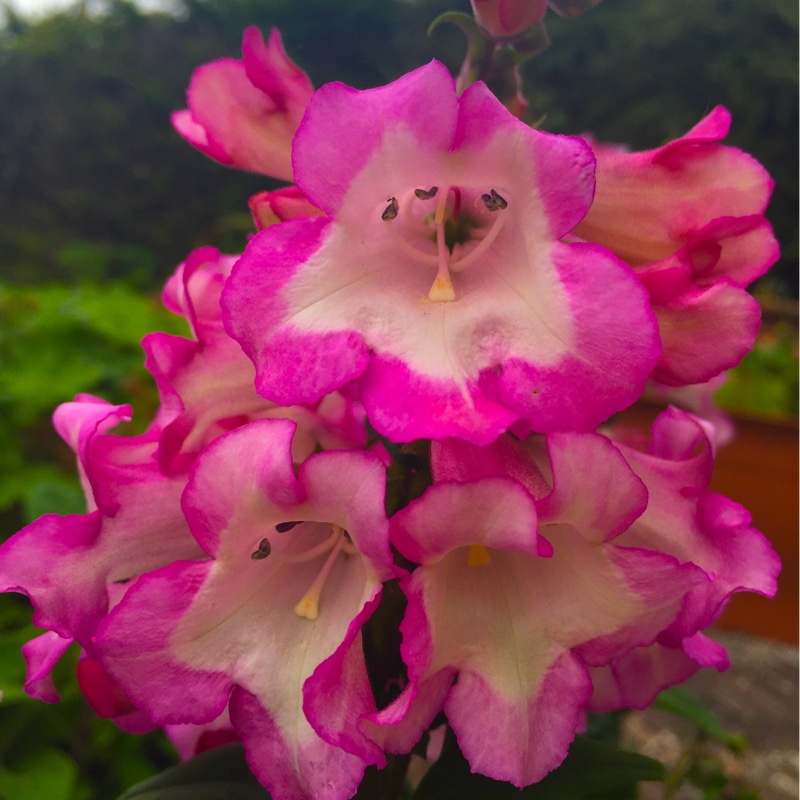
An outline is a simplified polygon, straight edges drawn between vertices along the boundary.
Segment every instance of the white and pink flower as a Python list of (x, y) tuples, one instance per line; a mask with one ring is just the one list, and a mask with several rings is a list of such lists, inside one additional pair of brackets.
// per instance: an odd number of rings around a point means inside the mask
[(431, 456), (435, 482), (424, 495), (390, 518), (390, 537), (403, 556), (421, 566), (401, 583), (409, 601), (402, 627), (402, 654), (408, 666), (409, 686), (395, 703), (368, 719), (364, 728), (389, 750), (406, 750), (442, 707), (472, 770), (522, 787), (537, 781), (561, 762), (587, 710), (649, 704), (660, 690), (684, 679), (701, 666), (726, 667), (725, 651), (700, 633), (718, 616), (732, 592), (745, 590), (774, 595), (778, 561), (766, 539), (751, 527), (739, 506), (707, 491), (711, 451), (702, 426), (689, 415), (672, 410), (658, 419), (647, 454), (617, 445), (600, 434), (563, 433), (532, 437), (522, 445), (507, 436), (482, 449), (454, 439), (433, 443)]
[(267, 45), (257, 27), (250, 27), (243, 33), (243, 61), (226, 58), (199, 67), (193, 74), (187, 94), (188, 109), (176, 112), (172, 116), (173, 127), (192, 145), (210, 157), (224, 164), (288, 181), (292, 181), (291, 141), (313, 92), (313, 87), (308, 77), (286, 55), (278, 29), (272, 30)]
[(228, 706), (233, 727), (244, 743), (251, 767), (277, 800), (343, 800), (354, 793), (367, 764), (384, 764), (383, 751), (359, 730), (359, 719), (376, 711), (363, 656), (360, 628), (379, 602), (382, 582), (394, 576), (384, 509), (385, 467), (375, 456), (362, 451), (328, 451), (310, 456), (295, 473), (290, 446), (295, 424), (287, 420), (258, 420), (220, 437), (201, 452), (182, 500), (192, 533), (210, 560), (181, 561), (141, 577), (101, 626), (95, 640), (105, 666), (136, 704), (159, 724), (211, 722)]
[(294, 457), (298, 463), (320, 446), (327, 449), (364, 447), (366, 439), (363, 408), (337, 391), (327, 395), (314, 405), (283, 407), (267, 400), (254, 389), (255, 369), (238, 344), (226, 334), (221, 320), (220, 294), (238, 256), (223, 255), (213, 248), (207, 247), (193, 251), (166, 284), (163, 299), (167, 308), (185, 317), (194, 335), (194, 340), (159, 332), (147, 335), (143, 341), (147, 366), (158, 386), (161, 404), (158, 416), (160, 435), (158, 454), (160, 466), (167, 472), (187, 467), (205, 445), (227, 431), (259, 418), (288, 418), (298, 423), (298, 432), (293, 441)]
[(297, 219), (268, 228), (252, 239), (223, 292), (227, 328), (256, 365), (258, 392), (280, 404), (309, 403), (355, 379), (370, 421), (382, 433), (400, 442), (420, 437), (461, 436), (482, 444), (491, 441), (518, 418), (529, 418), (536, 430), (590, 429), (638, 397), (660, 351), (646, 294), (630, 270), (600, 246), (559, 242), (585, 216), (594, 192), (592, 152), (581, 140), (536, 132), (517, 120), (478, 82), (457, 98), (452, 78), (443, 65), (434, 62), (383, 88), (360, 91), (329, 83), (314, 96), (294, 143), (295, 178), (306, 198), (330, 218)]
[(577, 237), (604, 245), (632, 266), (648, 291), (658, 323), (663, 351), (652, 376), (660, 383), (675, 386), (703, 383), (736, 364), (752, 347), (760, 322), (759, 305), (743, 288), (762, 275), (777, 259), (779, 251), (770, 226), (763, 216), (774, 184), (762, 166), (752, 157), (735, 148), (719, 143), (728, 133), (731, 120), (729, 112), (719, 105), (682, 137), (651, 151), (628, 153), (622, 148), (591, 143), (597, 159), (597, 190), (590, 211), (576, 229)]

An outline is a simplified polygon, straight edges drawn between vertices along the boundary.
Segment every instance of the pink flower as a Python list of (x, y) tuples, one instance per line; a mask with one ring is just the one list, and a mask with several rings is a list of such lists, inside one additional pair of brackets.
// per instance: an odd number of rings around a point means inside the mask
[(433, 487), (390, 519), (390, 538), (402, 555), (421, 566), (402, 582), (409, 606), (401, 627), (410, 684), (394, 704), (367, 719), (365, 729), (388, 750), (406, 750), (442, 707), (472, 770), (522, 786), (538, 781), (561, 762), (586, 710), (649, 705), (659, 690), (685, 679), (701, 666), (726, 667), (725, 649), (701, 635), (737, 590), (773, 595), (779, 563), (767, 540), (749, 526), (749, 516), (735, 503), (707, 491), (713, 452), (701, 425), (689, 415), (670, 409), (657, 420), (646, 454), (597, 434), (562, 433), (531, 437), (522, 444), (507, 436), (482, 449), (456, 439), (432, 443)]
[(252, 363), (223, 328), (219, 303), (221, 291), (237, 257), (222, 255), (214, 248), (206, 247), (192, 252), (167, 283), (162, 297), (167, 308), (185, 317), (194, 335), (194, 340), (162, 333), (149, 334), (143, 341), (147, 366), (158, 384), (161, 403), (157, 421), (161, 430), (158, 451), (159, 464), (167, 473), (186, 468), (205, 445), (224, 432), (253, 420), (266, 417), (288, 418), (297, 422), (300, 428), (294, 439), (294, 457), (298, 463), (320, 446), (326, 449), (364, 447), (366, 440), (362, 409), (337, 391), (327, 395), (313, 406), (281, 407), (257, 394), (253, 386), (255, 371)]
[(88, 395), (79, 395), (75, 402), (60, 405), (53, 418), (57, 431), (75, 449), (87, 499), (87, 515), (43, 515), (0, 546), (0, 591), (18, 591), (30, 597), (34, 607), (33, 624), (56, 633), (64, 640), (76, 639), (90, 654), (97, 625), (112, 605), (112, 595), (141, 574), (179, 559), (202, 557), (202, 551), (190, 533), (180, 508), (180, 496), (186, 481), (186, 474), (163, 475), (155, 459), (159, 430), (154, 429), (138, 437), (124, 438), (105, 433), (110, 428), (131, 416), (129, 407), (112, 405)]
[(598, 5), (602, 0), (548, 0), (548, 4), (550, 8), (562, 17), (573, 18)]
[(471, 0), (473, 11), (481, 27), (493, 37), (501, 39), (515, 37), (525, 33), (534, 25), (544, 19), (548, 6), (563, 17), (574, 17), (599, 4), (599, 0)]
[(497, 38), (504, 38), (513, 37), (524, 33), (536, 23), (543, 19), (547, 10), (547, 0), (472, 0), (472, 8), (478, 22), (488, 33)]
[(232, 725), (244, 743), (252, 769), (277, 800), (344, 800), (354, 793), (367, 764), (384, 764), (383, 752), (359, 731), (359, 719), (375, 710), (364, 661), (360, 629), (379, 601), (382, 582), (393, 576), (384, 509), (385, 469), (377, 458), (362, 451), (328, 451), (310, 456), (295, 473), (290, 447), (295, 425), (287, 420), (258, 420), (220, 437), (201, 452), (182, 500), (191, 531), (211, 560), (176, 563), (140, 578), (102, 625), (95, 640), (106, 667), (136, 704), (159, 724), (208, 723), (229, 706)]
[(310, 80), (286, 55), (279, 32), (274, 28), (266, 45), (258, 28), (250, 27), (245, 31), (243, 39), (243, 60), (222, 59), (200, 67), (194, 72), (187, 94), (189, 109), (173, 113), (172, 120), (175, 129), (193, 146), (221, 163), (285, 180), (292, 181), (291, 141), (313, 92)]
[(661, 384), (678, 385), (703, 383), (734, 364), (752, 347), (761, 317), (757, 303), (743, 288), (766, 271), (778, 258), (778, 247), (764, 213), (773, 185), (766, 172), (753, 158), (732, 147), (718, 144), (728, 133), (731, 115), (719, 106), (684, 136), (655, 150), (629, 154), (620, 148), (592, 144), (597, 158), (597, 190), (592, 208), (575, 231), (580, 238), (604, 245), (633, 267), (649, 293), (658, 322), (663, 350), (653, 376)]
[(431, 447), (435, 485), (389, 520), (391, 540), (404, 557), (421, 565), (402, 585), (408, 597), (408, 609), (402, 624), (402, 654), (408, 666), (409, 687), (397, 703), (405, 712), (397, 723), (393, 706), (372, 717), (372, 733), (390, 749), (406, 747), (417, 732), (407, 720), (428, 724), (442, 705), (472, 770), (522, 787), (538, 781), (563, 760), (593, 691), (588, 664), (605, 663), (635, 647), (648, 644), (678, 615), (685, 594), (705, 578), (702, 571), (660, 552), (619, 546), (619, 536), (647, 507), (647, 489), (631, 470), (618, 450), (600, 434), (564, 434), (548, 436), (547, 447), (528, 452), (507, 436), (485, 449), (448, 439)]
[[(611, 662), (598, 682), (592, 704), (596, 709), (648, 706), (662, 689), (686, 679), (700, 667), (713, 666), (723, 670), (728, 664), (724, 648), (700, 635), (722, 612), (733, 593), (748, 590), (771, 598), (776, 593), (780, 561), (767, 539), (751, 526), (751, 517), (741, 505), (708, 490), (713, 464), (714, 444), (704, 424), (689, 414), (670, 408), (656, 418), (647, 448), (638, 449), (618, 440), (617, 445), (631, 467), (648, 488), (649, 498), (646, 510), (616, 541), (623, 547), (654, 549), (671, 555), (679, 561), (695, 563), (710, 577), (687, 592), (679, 614), (650, 647), (639, 648)], [(624, 438), (624, 431), (612, 432), (614, 439)]]
[(275, 224), (300, 217), (324, 216), (324, 212), (318, 209), (310, 203), (296, 186), (289, 186), (278, 190), (261, 192), (251, 197), (248, 203), (258, 231)]
[(355, 379), (370, 421), (380, 432), (396, 440), (455, 435), (488, 443), (518, 418), (530, 418), (535, 429), (591, 428), (638, 397), (658, 355), (657, 335), (645, 294), (630, 270), (599, 246), (559, 242), (585, 214), (593, 194), (593, 159), (582, 140), (540, 133), (517, 121), (480, 82), (458, 97), (446, 67), (434, 62), (383, 88), (361, 91), (330, 83), (315, 95), (294, 143), (296, 183), (310, 202), (330, 216), (275, 224), (252, 239), (222, 294), (227, 327), (256, 365), (256, 388), (266, 397), (283, 405), (311, 402)]

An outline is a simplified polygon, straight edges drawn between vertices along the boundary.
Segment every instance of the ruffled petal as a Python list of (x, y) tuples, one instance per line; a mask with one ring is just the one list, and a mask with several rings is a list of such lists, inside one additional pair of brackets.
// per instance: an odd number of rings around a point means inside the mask
[(265, 229), (250, 242), (222, 295), (228, 329), (256, 365), (258, 392), (280, 404), (310, 402), (355, 379), (371, 424), (394, 441), (455, 436), (487, 445), (519, 418), (529, 419), (536, 430), (590, 429), (637, 398), (659, 354), (658, 336), (646, 293), (630, 269), (599, 247), (558, 242), (584, 215), (591, 202), (594, 164), (591, 151), (581, 140), (539, 133), (518, 121), (479, 83), (457, 98), (448, 71), (436, 61), (385, 87), (359, 92), (334, 83), (316, 94), (295, 141), (294, 160), (299, 189), (333, 219), (295, 220)]

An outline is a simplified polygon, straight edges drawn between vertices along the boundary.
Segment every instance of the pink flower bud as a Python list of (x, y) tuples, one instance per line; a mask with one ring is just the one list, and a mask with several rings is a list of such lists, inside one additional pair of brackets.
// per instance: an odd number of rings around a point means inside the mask
[(507, 38), (517, 36), (524, 33), (535, 24), (543, 19), (547, 10), (547, 0), (472, 0), (472, 5), (475, 16), (480, 25), (492, 36), (496, 38)]
[(189, 109), (174, 112), (171, 122), (179, 134), (200, 151), (223, 164), (285, 180), (292, 180), (291, 141), (313, 92), (310, 80), (287, 56), (277, 29), (272, 31), (266, 44), (258, 28), (252, 27), (245, 31), (243, 39), (243, 60), (221, 59), (200, 67), (194, 72), (187, 95)]
[(252, 196), (248, 204), (256, 226), (259, 231), (277, 223), (300, 217), (322, 216), (323, 212), (307, 200), (301, 190), (294, 186), (290, 186), (273, 191), (264, 191)]

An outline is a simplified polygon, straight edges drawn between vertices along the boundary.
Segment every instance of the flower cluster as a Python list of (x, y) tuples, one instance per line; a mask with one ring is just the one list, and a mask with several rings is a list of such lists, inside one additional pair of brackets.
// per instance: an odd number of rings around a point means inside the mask
[[(72, 641), (81, 645), (80, 685), (97, 710), (132, 732), (164, 725), (185, 756), (235, 737), (243, 741), (252, 770), (277, 800), (344, 800), (355, 793), (367, 765), (385, 765), (387, 753), (408, 753), (442, 710), (473, 771), (525, 787), (559, 766), (588, 711), (647, 706), (658, 692), (704, 667), (726, 667), (725, 651), (702, 634), (736, 591), (775, 593), (778, 558), (742, 507), (708, 490), (716, 444), (712, 423), (673, 407), (660, 414), (646, 443), (608, 419), (637, 400), (649, 379), (675, 388), (711, 381), (748, 351), (758, 326), (758, 307), (743, 288), (776, 260), (776, 245), (763, 215), (772, 182), (752, 158), (721, 143), (730, 120), (718, 107), (681, 139), (644, 154), (533, 130), (511, 115), (480, 81), (459, 94), (446, 67), (435, 61), (384, 87), (360, 91), (335, 83), (316, 91), (285, 55), (277, 31), (265, 42), (253, 28), (245, 33), (243, 62), (223, 60), (198, 69), (175, 126), (192, 144), (223, 163), (294, 181), (297, 185), (250, 200), (258, 231), (239, 258), (206, 248), (193, 252), (166, 285), (164, 303), (190, 323), (193, 339), (153, 333), (142, 343), (161, 405), (145, 434), (125, 438), (109, 432), (131, 412), (84, 394), (57, 409), (55, 427), (75, 451), (89, 509), (83, 516), (45, 515), (0, 548), (0, 589), (28, 594), (44, 634), (26, 645), (29, 694), (51, 701), (57, 698), (49, 671)], [(377, 651), (369, 626), (391, 624), (403, 635), (396, 659)], [(405, 598), (395, 620), (383, 595), (394, 580)]]

